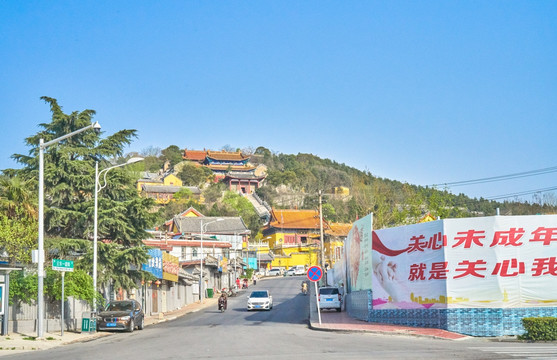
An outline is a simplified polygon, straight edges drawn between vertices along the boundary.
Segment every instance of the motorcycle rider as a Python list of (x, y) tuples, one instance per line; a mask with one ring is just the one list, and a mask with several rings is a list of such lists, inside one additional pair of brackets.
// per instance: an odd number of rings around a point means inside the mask
[(227, 297), (225, 292), (222, 292), (221, 295), (218, 300), (218, 307), (221, 312), (225, 311), (227, 308)]
[(307, 284), (304, 280), (301, 285), (301, 290), (303, 294), (307, 294), (308, 288), (307, 289)]

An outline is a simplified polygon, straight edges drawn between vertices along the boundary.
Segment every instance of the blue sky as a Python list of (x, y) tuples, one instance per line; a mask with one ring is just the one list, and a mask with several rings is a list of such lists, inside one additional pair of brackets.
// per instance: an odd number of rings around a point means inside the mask
[[(504, 175), (557, 166), (557, 1), (142, 1), (25, 1), (7, 0), (0, 2), (0, 120), (4, 132), (0, 148), (0, 169), (18, 166), (9, 157), (15, 153), (28, 153), (23, 139), (38, 132), (38, 124), (50, 121), (49, 107), (39, 96), (55, 97), (66, 113), (92, 108), (106, 135), (122, 129), (137, 129), (139, 136), (127, 150), (132, 151), (172, 145), (193, 149), (219, 149), (226, 145), (239, 148), (264, 146), (282, 154), (310, 153), (388, 178), (419, 185), (427, 185)], [(508, 181), (450, 188), (452, 192), (477, 197), (489, 197), (557, 186), (557, 171), (545, 174)]]

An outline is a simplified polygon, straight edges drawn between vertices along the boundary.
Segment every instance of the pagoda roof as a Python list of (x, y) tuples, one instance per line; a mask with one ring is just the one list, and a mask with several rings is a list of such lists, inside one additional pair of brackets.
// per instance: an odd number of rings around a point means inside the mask
[(266, 178), (266, 176), (265, 175), (261, 176), (257, 176), (255, 175), (251, 172), (228, 172), (225, 177), (225, 179), (230, 179), (251, 180), (262, 180)]
[(256, 168), (254, 166), (248, 165), (225, 165), (227, 164), (222, 165), (211, 164), (206, 166), (212, 170), (223, 171), (225, 171), (229, 169), (233, 171), (254, 171)]
[(329, 223), (329, 229), (324, 232), (328, 235), (339, 237), (347, 237), (352, 227), (352, 224), (348, 223)]
[[(317, 210), (308, 210), (286, 209), (272, 209), (272, 219), (269, 226), (274, 228), (297, 229), (320, 229), (319, 218), (319, 214)], [(328, 228), (327, 224), (324, 221), (323, 226), (324, 230)]]
[(205, 150), (191, 150), (185, 149), (184, 152), (183, 158), (188, 160), (195, 161), (204, 161), (207, 155), (207, 151)]
[(242, 161), (249, 160), (250, 157), (248, 156), (243, 155), (240, 151), (236, 152), (218, 151), (212, 151), (208, 150), (206, 155), (207, 157), (215, 160), (238, 161)]

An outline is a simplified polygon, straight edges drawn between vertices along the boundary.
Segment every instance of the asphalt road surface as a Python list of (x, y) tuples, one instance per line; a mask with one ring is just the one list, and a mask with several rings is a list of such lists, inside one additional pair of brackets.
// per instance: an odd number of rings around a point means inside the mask
[(143, 330), (130, 333), (118, 333), (88, 342), (63, 346), (52, 349), (4, 356), (3, 359), (52, 359), (61, 360), (100, 359), (129, 360), (150, 359), (236, 359), (279, 360), (318, 359), (329, 360), (362, 359), (557, 359), (557, 344), (496, 343), (481, 339), (469, 339), (462, 341), (454, 341), (402, 336), (391, 336), (363, 333), (347, 333), (316, 331), (308, 328), (308, 297), (300, 293), (300, 285), (304, 277), (294, 277), (265, 279), (247, 290), (269, 289), (274, 297), (274, 308), (270, 311), (256, 311), (250, 312), (246, 311), (247, 292), (229, 299), (228, 310), (222, 314), (216, 308), (203, 310), (171, 321), (147, 327)]

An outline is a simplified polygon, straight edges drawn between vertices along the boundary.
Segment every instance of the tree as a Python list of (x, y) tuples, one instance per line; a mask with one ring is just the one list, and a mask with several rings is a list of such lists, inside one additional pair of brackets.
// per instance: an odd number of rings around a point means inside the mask
[(182, 181), (185, 186), (199, 186), (205, 183), (213, 178), (213, 172), (209, 168), (202, 166), (196, 166), (191, 163), (186, 162), (178, 173), (177, 175)]
[(36, 199), (36, 191), (31, 191), (31, 185), (35, 183), (30, 180), (24, 180), (21, 176), (0, 176), (0, 252), (4, 252), (10, 265), (30, 262), (31, 258), (31, 250), (35, 247), (38, 229)]
[(161, 151), (163, 152), (162, 153), (163, 161), (170, 161), (170, 165), (173, 166), (184, 160), (183, 159), (182, 155), (183, 153), (177, 145), (172, 145)]
[(19, 176), (0, 176), (0, 210), (6, 214), (8, 218), (13, 219), (21, 216), (33, 218), (36, 218), (38, 214), (36, 203), (36, 191), (34, 191), (35, 183), (30, 180), (26, 180)]
[[(11, 266), (21, 263), (29, 263), (31, 260), (31, 250), (35, 248), (38, 230), (38, 222), (33, 218), (23, 215), (11, 218), (0, 212), (0, 252), (4, 252), (7, 256), (7, 260)], [(22, 210), (17, 210), (17, 212)]]
[[(44, 154), (45, 228), (46, 238), (79, 239), (90, 241), (93, 235), (95, 183), (95, 162), (99, 161), (99, 170), (113, 165), (108, 160), (123, 156), (123, 150), (136, 135), (136, 130), (122, 130), (106, 137), (93, 131), (86, 131), (63, 140), (45, 149)], [(98, 194), (98, 229), (99, 239), (108, 241), (137, 256), (133, 263), (138, 263), (146, 258), (141, 254), (146, 252), (140, 241), (148, 236), (144, 229), (149, 228), (154, 222), (156, 215), (149, 210), (156, 204), (152, 199), (139, 197), (134, 184), (135, 180), (124, 168), (116, 168), (107, 173), (107, 185)], [(47, 141), (57, 138), (91, 124), (95, 111), (87, 110), (65, 114), (54, 98), (42, 97), (50, 106), (52, 122), (40, 124), (41, 131), (25, 140), (27, 145), (32, 147), (28, 155), (13, 154), (13, 158), (24, 166), (16, 174), (26, 180), (36, 181), (38, 173), (38, 145), (41, 138)], [(127, 272), (119, 270), (117, 274), (113, 272), (110, 276), (127, 276)], [(128, 277), (128, 281), (118, 281), (129, 285), (136, 277)]]

